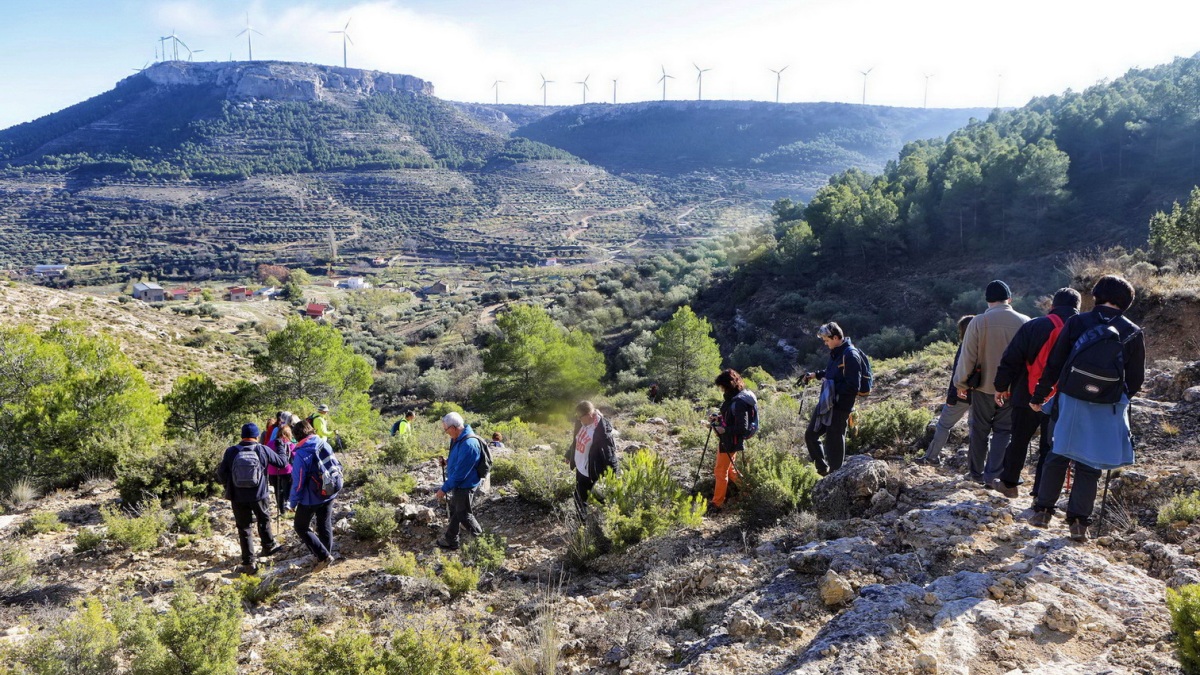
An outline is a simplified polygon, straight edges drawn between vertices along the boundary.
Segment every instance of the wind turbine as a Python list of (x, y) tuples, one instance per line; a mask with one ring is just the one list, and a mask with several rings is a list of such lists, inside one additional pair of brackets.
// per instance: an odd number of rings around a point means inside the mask
[(702, 77), (704, 72), (709, 72), (712, 68), (706, 69), (701, 69), (697, 64), (693, 63), (694, 66), (697, 71), (698, 96), (696, 100), (702, 100)]
[(133, 70), (140, 73), (147, 69), (147, 68), (150, 64), (150, 62), (146, 62), (141, 68), (132, 68), (132, 71)]
[(931, 73), (924, 73), (925, 82), (923, 102), (923, 107), (928, 108), (928, 101), (929, 83), (930, 79), (935, 75)]
[(252, 47), (252, 34), (264, 35), (262, 33), (252, 28), (249, 20), (248, 13), (246, 15), (246, 28), (234, 37), (239, 37), (244, 34), (246, 35), (248, 47), (248, 60), (253, 62)]
[(543, 106), (547, 106), (548, 85), (555, 81), (545, 79), (544, 75), (539, 74), (542, 80), (541, 88), (543, 92)]
[(492, 87), (495, 91), (495, 104), (498, 105), (499, 103), (499, 85), (505, 82), (500, 80), (495, 80)]
[(198, 49), (193, 51), (189, 49), (188, 61), (191, 62), (193, 61), (193, 56), (204, 51), (204, 49)]
[[(171, 35), (161, 38), (164, 42), (168, 40), (172, 41), (172, 60), (179, 60), (179, 55), (178, 48), (181, 44), (190, 54), (191, 50), (187, 46), (176, 34), (175, 30), (173, 28)], [(164, 61), (165, 57), (165, 44), (164, 47)]]
[(667, 100), (666, 99), (667, 81), (669, 79), (674, 79), (674, 77), (666, 73), (665, 66), (661, 66), (662, 70), (662, 76), (659, 81), (662, 85), (663, 89), (663, 101)]
[(590, 73), (583, 81), (578, 81), (574, 83), (582, 86), (582, 103), (586, 104), (587, 93), (589, 90), (588, 81), (590, 77)]
[(780, 98), (780, 93), (781, 79), (782, 73), (788, 68), (790, 64), (784, 66), (777, 70), (768, 68), (768, 70), (776, 74), (777, 84), (776, 82), (775, 102), (779, 104)]
[(617, 102), (617, 78), (612, 79), (613, 87), (613, 104), (615, 105)]
[(342, 30), (336, 31), (330, 31), (331, 34), (340, 34), (343, 38), (343, 68), (347, 67), (347, 43), (354, 44), (348, 32), (348, 27), (352, 19), (351, 17), (346, 23)]
[(863, 83), (862, 104), (865, 105), (866, 103), (867, 81), (869, 74), (873, 71), (873, 67), (863, 71), (859, 71), (863, 76)]

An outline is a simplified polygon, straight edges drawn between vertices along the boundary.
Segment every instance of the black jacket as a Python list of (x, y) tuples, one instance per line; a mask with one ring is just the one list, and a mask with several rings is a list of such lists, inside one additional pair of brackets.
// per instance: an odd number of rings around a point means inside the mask
[[(1007, 346), (1003, 355), (994, 380), (994, 386), (997, 392), (1011, 392), (1011, 404), (1015, 406), (1028, 406), (1031, 397), (1028, 385), (1029, 367), (1032, 366), (1054, 329), (1054, 324), (1047, 315), (1029, 321), (1022, 325)], [(1078, 314), (1078, 310), (1070, 307), (1053, 307), (1050, 312), (1063, 320), (1065, 329), (1065, 323)]]
[[(1053, 349), (1049, 355), (1045, 369), (1030, 402), (1043, 403), (1054, 385), (1058, 382), (1075, 343), (1084, 332), (1105, 322), (1112, 322), (1123, 338), (1139, 328), (1123, 316), (1120, 310), (1105, 306), (1099, 306), (1092, 311), (1074, 316), (1068, 320), (1060, 334)], [(1125, 387), (1127, 395), (1132, 398), (1139, 392), (1145, 378), (1145, 347), (1144, 336), (1140, 333), (1124, 344)]]
[[(280, 468), (286, 468), (290, 462), (269, 448), (254, 441), (243, 441), (238, 444), (227, 448), (217, 470), (218, 480), (225, 486), (225, 497), (233, 502), (244, 503), (257, 502), (268, 498), (268, 485), (266, 467), (270, 465)], [(233, 485), (232, 468), (232, 463), (236, 454), (244, 447), (254, 445), (263, 469), (262, 478), (257, 488), (239, 488)]]
[(816, 375), (818, 379), (832, 378), (834, 385), (835, 398), (834, 405), (835, 410), (849, 411), (853, 409), (859, 393), (860, 375), (861, 368), (858, 356), (858, 350), (854, 348), (849, 337), (846, 337), (841, 345), (830, 351), (830, 360), (825, 371)]
[(961, 342), (956, 351), (951, 370), (951, 377), (948, 388), (946, 402), (949, 405), (956, 405), (960, 403), (968, 403), (968, 400), (959, 398), (958, 391), (954, 381), (954, 376), (962, 351)]
[(730, 393), (726, 394), (719, 413), (721, 426), (725, 428), (725, 432), (719, 435), (719, 452), (734, 453), (743, 451), (746, 432), (750, 423), (752, 409), (757, 401), (752, 391), (742, 391), (735, 394)]
[[(599, 479), (607, 469), (611, 468), (616, 473), (618, 465), (616, 443), (611, 424), (606, 417), (601, 417), (596, 427), (588, 455), (588, 477), (594, 480)], [(567, 448), (566, 458), (572, 468), (575, 469), (575, 440), (582, 425), (577, 420)]]

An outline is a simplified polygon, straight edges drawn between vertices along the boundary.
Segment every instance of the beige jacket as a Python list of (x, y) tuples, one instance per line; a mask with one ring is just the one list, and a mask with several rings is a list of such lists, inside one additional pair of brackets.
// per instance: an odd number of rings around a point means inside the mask
[(962, 345), (962, 353), (954, 374), (955, 386), (960, 389), (968, 389), (966, 382), (976, 365), (982, 366), (982, 379), (978, 391), (991, 395), (995, 395), (994, 380), (1004, 351), (1018, 330), (1030, 318), (1017, 312), (1009, 304), (1005, 303), (990, 307), (983, 313), (972, 319), (966, 330)]

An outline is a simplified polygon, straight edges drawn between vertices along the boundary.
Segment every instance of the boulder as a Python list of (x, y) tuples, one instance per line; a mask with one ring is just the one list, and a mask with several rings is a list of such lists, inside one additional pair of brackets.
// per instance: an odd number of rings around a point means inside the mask
[(744, 640), (753, 637), (763, 630), (766, 623), (765, 620), (748, 607), (735, 607), (729, 612), (728, 627), (728, 633), (731, 637)]
[(850, 582), (833, 570), (829, 570), (820, 581), (818, 586), (821, 599), (826, 606), (835, 606), (845, 604), (853, 600), (856, 594)]
[(414, 521), (420, 524), (430, 524), (436, 517), (436, 512), (431, 507), (414, 504), (403, 504), (396, 509), (395, 517), (399, 521)]
[[(894, 507), (900, 490), (900, 482), (893, 474), (886, 462), (863, 455), (856, 455), (849, 458), (842, 467), (817, 482), (813, 490), (812, 499), (817, 517), (828, 520), (837, 520), (874, 515), (887, 511)], [(886, 493), (883, 497), (875, 497), (880, 492)]]
[(1182, 398), (1185, 402), (1192, 403), (1200, 402), (1200, 386), (1192, 386), (1183, 391)]
[(844, 573), (853, 570), (862, 570), (869, 569), (879, 554), (876, 544), (862, 537), (850, 537), (829, 541), (812, 542), (794, 551), (789, 558), (789, 566), (798, 572), (816, 575), (823, 574), (830, 570)]

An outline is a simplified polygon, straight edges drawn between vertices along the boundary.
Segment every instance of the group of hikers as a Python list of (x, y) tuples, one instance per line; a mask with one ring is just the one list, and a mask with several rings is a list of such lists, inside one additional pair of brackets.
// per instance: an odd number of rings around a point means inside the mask
[[(1047, 315), (1032, 319), (1013, 309), (1011, 288), (999, 279), (986, 285), (984, 313), (961, 317), (957, 323), (959, 344), (952, 367), (953, 372), (930, 445), (916, 463), (937, 465), (953, 425), (969, 415), (968, 479), (1010, 498), (1018, 497), (1030, 442), (1040, 432), (1039, 456), (1030, 493), (1034, 498), (1029, 524), (1044, 528), (1050, 524), (1069, 471), (1074, 475), (1066, 515), (1071, 539), (1086, 541), (1102, 471), (1133, 463), (1128, 404), (1144, 382), (1145, 346), (1142, 330), (1123, 315), (1136, 298), (1133, 286), (1119, 275), (1099, 278), (1091, 292), (1095, 309), (1081, 314), (1082, 297), (1070, 287), (1055, 292)], [(341, 484), (341, 466), (329, 441), (328, 406), (322, 405), (310, 419), (281, 411), (262, 434), (254, 423), (243, 426), (241, 442), (227, 449), (218, 471), (234, 514), (244, 568), (257, 569), (251, 546), (252, 526), (256, 520), (264, 558), (280, 550), (271, 530), (268, 485), (275, 490), (277, 512), (294, 511), (294, 528), (315, 559), (314, 572), (333, 562), (332, 505)], [(858, 399), (872, 392), (873, 378), (870, 361), (835, 321), (821, 325), (816, 333), (830, 353), (824, 371), (804, 372), (800, 382), (821, 381), (820, 394), (805, 428), (804, 441), (817, 472), (823, 477), (843, 466), (847, 431)], [(475, 496), (489, 479), (492, 450), (504, 447), (499, 432), (488, 442), (476, 434), (460, 413), (451, 412), (440, 419), (449, 443), (448, 456), (438, 458), (444, 474), (435, 496), (448, 504), (449, 524), (436, 545), (457, 550), (463, 528), (478, 536), (483, 530), (473, 512)], [(710, 434), (718, 437), (711, 508), (718, 512), (727, 505), (730, 483), (741, 485), (738, 456), (758, 430), (758, 401), (736, 369), (724, 369), (713, 382), (724, 397), (718, 411), (709, 417)], [(575, 475), (574, 503), (581, 518), (598, 479), (618, 466), (617, 435), (610, 422), (590, 400), (575, 406), (573, 433), (563, 458)], [(415, 412), (410, 411), (391, 428), (394, 436), (412, 435)], [(657, 399), (657, 386), (648, 395)]]

